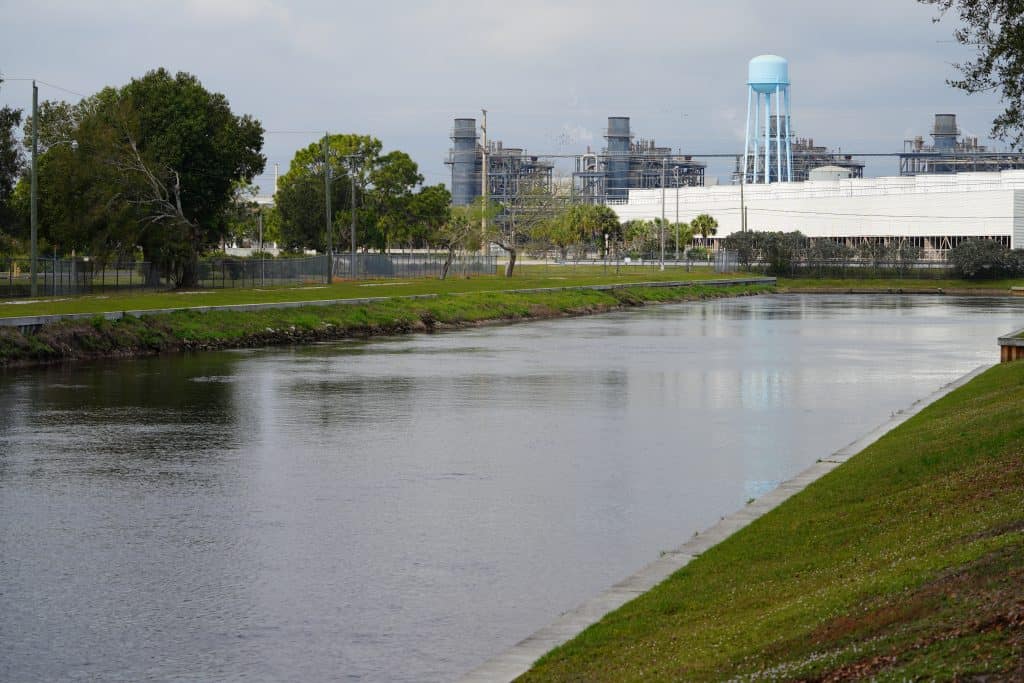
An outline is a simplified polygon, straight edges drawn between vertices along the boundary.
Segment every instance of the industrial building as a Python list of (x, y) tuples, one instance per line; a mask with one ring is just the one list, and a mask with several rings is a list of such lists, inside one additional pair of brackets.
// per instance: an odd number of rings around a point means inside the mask
[(922, 247), (925, 258), (939, 258), (966, 238), (990, 238), (1012, 248), (1024, 248), (1024, 169), (990, 172), (815, 180), (799, 183), (728, 185), (700, 188), (679, 188), (666, 191), (630, 190), (628, 202), (612, 205), (620, 220), (653, 219), (665, 215), (669, 220), (690, 221), (703, 212), (711, 215), (720, 223), (713, 245), (729, 234), (742, 230), (741, 205), (746, 209), (746, 229), (760, 231), (799, 231), (813, 239), (827, 239), (855, 246), (865, 241), (906, 242)]
[(984, 146), (980, 145), (977, 137), (961, 137), (955, 114), (935, 114), (932, 133), (933, 145), (925, 145), (923, 135), (904, 141), (904, 150), (899, 156), (899, 172), (901, 176), (924, 174), (944, 174), (964, 172), (990, 172), (1015, 169), (1024, 169), (1024, 155), (1019, 153), (990, 151)]
[[(792, 182), (803, 182), (811, 179), (813, 170), (824, 166), (844, 168), (848, 171), (847, 177), (861, 178), (864, 174), (865, 164), (854, 159), (852, 155), (844, 154), (840, 151), (830, 151), (827, 147), (816, 145), (813, 138), (802, 138), (794, 137), (791, 142)], [(754, 183), (755, 173), (760, 173), (760, 168), (754, 168), (759, 159), (749, 155), (745, 158), (747, 162), (747, 183)], [(734, 182), (739, 182), (740, 170), (744, 157), (737, 156), (733, 178)], [(776, 119), (773, 117), (770, 130), (773, 136), (776, 129)], [(770, 173), (772, 182), (777, 182), (777, 172), (773, 169)]]
[(451, 182), (452, 202), (454, 206), (466, 206), (482, 195), (483, 169), (486, 158), (488, 196), (498, 203), (507, 203), (526, 192), (539, 192), (548, 193), (552, 192), (553, 164), (520, 148), (504, 147), (502, 141), (489, 141), (485, 150), (478, 137), (475, 118), (456, 118), (450, 135), (453, 145), (446, 163), (451, 166), (452, 178)]
[(630, 127), (630, 117), (610, 116), (605, 134), (608, 146), (599, 153), (587, 152), (576, 157), (573, 175), (573, 197), (577, 202), (602, 204), (626, 200), (631, 189), (652, 189), (703, 186), (705, 182), (705, 164), (693, 160), (692, 156), (675, 154), (667, 147), (659, 147), (653, 139), (634, 139)]

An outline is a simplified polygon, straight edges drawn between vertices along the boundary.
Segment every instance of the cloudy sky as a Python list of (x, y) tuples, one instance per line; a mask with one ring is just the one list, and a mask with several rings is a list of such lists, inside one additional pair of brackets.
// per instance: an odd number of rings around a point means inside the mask
[[(479, 1), (211, 0), (0, 0), (0, 72), (9, 77), (34, 77), (83, 94), (108, 85), (120, 85), (156, 66), (195, 73), (209, 89), (225, 93), (235, 111), (254, 114), (269, 131), (367, 132), (412, 155), (429, 183), (446, 182), (450, 119), (489, 110), (490, 137), (538, 153), (573, 153), (602, 146), (607, 115), (631, 115), (634, 133), (689, 153), (741, 152), (743, 141), (746, 63), (752, 56), (770, 52), (790, 59), (795, 133), (848, 152), (885, 152), (901, 150), (903, 139), (929, 132), (934, 112), (958, 113), (964, 133), (984, 138), (999, 107), (994, 96), (966, 96), (944, 84), (968, 53), (952, 41), (953, 19), (933, 24), (934, 9), (910, 0), (863, 0), (841, 3), (830, 0), (592, 1), (527, 0)], [(276, 161), (284, 172), (295, 150), (316, 135), (267, 132), (268, 173)], [(11, 80), (0, 88), (0, 103), (29, 108), (30, 84)], [(871, 163), (871, 175), (895, 173), (895, 159)], [(66, 92), (42, 86), (42, 99), (78, 99)], [(708, 174), (726, 176), (727, 168), (712, 166)], [(259, 180), (265, 191), (272, 187), (271, 175)]]

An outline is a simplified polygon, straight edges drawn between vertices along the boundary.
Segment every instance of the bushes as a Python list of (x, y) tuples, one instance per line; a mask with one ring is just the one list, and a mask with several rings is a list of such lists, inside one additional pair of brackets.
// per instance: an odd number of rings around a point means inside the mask
[(1010, 250), (995, 240), (973, 239), (963, 242), (949, 252), (948, 260), (957, 274), (966, 279), (976, 280), (983, 279), (992, 279), (1009, 276), (1024, 275), (1024, 250)]

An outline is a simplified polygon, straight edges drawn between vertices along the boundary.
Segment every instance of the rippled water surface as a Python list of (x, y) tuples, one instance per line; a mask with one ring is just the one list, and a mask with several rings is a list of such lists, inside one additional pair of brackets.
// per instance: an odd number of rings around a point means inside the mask
[(780, 482), (958, 376), (998, 357), (996, 336), (1024, 325), (1024, 302), (973, 298), (771, 296), (657, 307), (603, 316), (374, 341), (102, 363), (0, 374), (0, 680), (112, 679), (447, 680), (465, 672)]

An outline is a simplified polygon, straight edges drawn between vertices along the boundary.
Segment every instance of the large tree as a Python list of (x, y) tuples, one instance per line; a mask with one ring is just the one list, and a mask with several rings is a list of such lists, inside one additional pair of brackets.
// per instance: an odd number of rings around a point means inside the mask
[(9, 228), (12, 220), (11, 201), (15, 185), (23, 164), (23, 157), (16, 136), (16, 132), (21, 122), (22, 111), (5, 106), (0, 109), (0, 239), (3, 239), (4, 230)]
[(1004, 103), (1006, 109), (993, 120), (992, 136), (1009, 142), (1017, 149), (1024, 143), (1024, 4), (1019, 0), (918, 0), (925, 4), (936, 6), (941, 13), (936, 22), (949, 12), (956, 12), (962, 24), (954, 31), (955, 40), (976, 51), (975, 59), (956, 65), (962, 77), (948, 81), (951, 85), (969, 93), (998, 92)]
[(88, 242), (92, 250), (123, 251), (140, 247), (145, 257), (181, 287), (196, 284), (200, 254), (222, 241), (229, 228), (228, 213), (238, 182), (248, 183), (264, 168), (262, 125), (248, 115), (234, 115), (224, 95), (206, 90), (195, 76), (158, 69), (117, 89), (107, 88), (75, 106), (44, 105), (39, 117), (47, 148), (41, 165), (40, 180), (44, 227), (70, 243)]
[(353, 180), (355, 188), (354, 198), (357, 208), (357, 246), (384, 250), (391, 244), (407, 241), (415, 189), (423, 180), (414, 161), (405, 152), (397, 151), (382, 154), (382, 141), (370, 136), (351, 134), (335, 134), (327, 139), (326, 159), (323, 139), (297, 151), (286, 174), (280, 178), (276, 199), (282, 221), (282, 234), (285, 245), (290, 249), (311, 248), (322, 250), (327, 246), (324, 169), (329, 167), (331, 180), (332, 245), (338, 248), (351, 248), (349, 231), (342, 228), (348, 224), (353, 200)]

